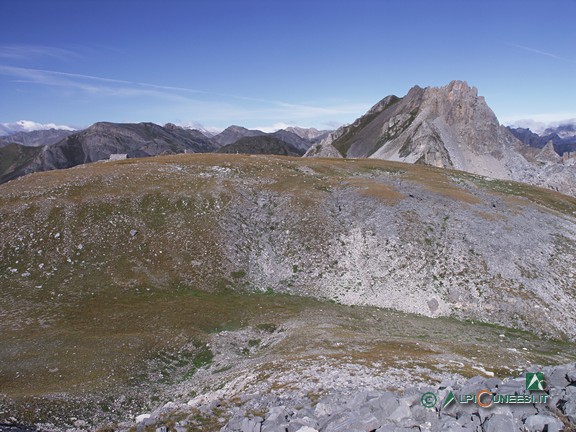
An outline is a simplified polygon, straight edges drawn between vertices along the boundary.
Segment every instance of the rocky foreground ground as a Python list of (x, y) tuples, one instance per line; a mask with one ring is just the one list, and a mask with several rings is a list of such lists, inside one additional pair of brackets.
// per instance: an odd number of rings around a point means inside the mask
[[(543, 391), (527, 391), (526, 372), (517, 377), (501, 379), (477, 376), (463, 381), (447, 379), (432, 387), (409, 387), (399, 391), (386, 391), (374, 389), (377, 379), (369, 381), (359, 366), (355, 374), (350, 370), (324, 374), (325, 387), (339, 389), (315, 400), (297, 395), (302, 392), (281, 390), (276, 394), (270, 393), (263, 383), (248, 393), (239, 393), (231, 400), (226, 400), (226, 390), (200, 396), (184, 404), (169, 403), (151, 413), (138, 415), (135, 422), (120, 423), (117, 430), (132, 431), (180, 432), (201, 430), (239, 432), (343, 432), (448, 431), (492, 432), (503, 431), (576, 431), (576, 362), (568, 365), (529, 368), (529, 372), (542, 372), (545, 382)], [(521, 402), (530, 397), (531, 403), (493, 403), (488, 407), (482, 407), (473, 402), (463, 403), (464, 395), (476, 395), (484, 389), (495, 395), (508, 395), (509, 399)], [(481, 405), (489, 405), (492, 396), (486, 394), (481, 397)], [(451, 391), (457, 399), (443, 407)], [(288, 374), (284, 379), (297, 381), (299, 377)], [(306, 390), (306, 382), (302, 382), (302, 390)], [(82, 424), (77, 424), (77, 429), (82, 429)]]
[[(135, 431), (176, 432), (199, 431), (244, 432), (344, 432), (449, 431), (492, 432), (507, 431), (552, 432), (576, 430), (576, 363), (557, 366), (533, 367), (518, 377), (503, 379), (477, 376), (463, 381), (448, 378), (433, 387), (409, 387), (399, 391), (384, 391), (373, 388), (382, 380), (368, 378), (360, 366), (326, 373), (321, 377), (326, 388), (339, 390), (318, 398), (302, 397), (306, 382), (298, 389), (288, 387), (272, 394), (263, 382), (246, 393), (238, 393), (231, 399), (225, 398), (230, 386), (198, 397), (185, 404), (170, 402), (149, 413), (140, 414), (134, 420), (107, 427), (100, 427), (99, 431)], [(30, 426), (18, 424), (16, 418), (0, 425), (1, 432), (24, 432), (60, 430), (49, 424)], [(540, 372), (544, 375), (543, 391), (528, 390), (526, 374)], [(86, 421), (76, 420), (73, 427), (67, 428), (69, 432), (91, 430)], [(480, 405), (474, 401), (464, 402), (467, 395), (476, 395), (483, 391), (487, 393), (480, 397)], [(297, 382), (299, 375), (284, 374), (284, 381)], [(400, 380), (402, 373), (398, 371), (383, 380)], [(248, 374), (243, 383), (235, 382), (233, 386), (245, 384), (251, 379)], [(449, 394), (454, 394), (455, 399), (449, 403)], [(501, 403), (506, 396), (510, 403)]]

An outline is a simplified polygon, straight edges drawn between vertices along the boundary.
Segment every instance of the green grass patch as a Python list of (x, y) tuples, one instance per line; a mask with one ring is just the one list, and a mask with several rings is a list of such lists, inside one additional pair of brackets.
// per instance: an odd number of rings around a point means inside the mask
[(246, 276), (246, 272), (243, 270), (239, 270), (237, 271), (231, 272), (231, 277), (234, 279), (240, 279)]
[(273, 333), (277, 331), (279, 329), (278, 328), (277, 324), (271, 323), (261, 323), (256, 326), (256, 330), (257, 329), (261, 331), (269, 333)]

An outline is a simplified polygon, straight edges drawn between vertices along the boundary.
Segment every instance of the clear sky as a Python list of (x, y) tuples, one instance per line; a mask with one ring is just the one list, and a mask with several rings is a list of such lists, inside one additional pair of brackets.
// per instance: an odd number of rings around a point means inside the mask
[(576, 0), (138, 0), (0, 0), (0, 123), (27, 120), (84, 127), (98, 121), (197, 124), (221, 129), (233, 123), (251, 128), (269, 128), (282, 125), (328, 128), (352, 121), (390, 93), (402, 96), (413, 86), (442, 86), (457, 78), (477, 87), (502, 123), (509, 124), (524, 119), (552, 122), (576, 117)]

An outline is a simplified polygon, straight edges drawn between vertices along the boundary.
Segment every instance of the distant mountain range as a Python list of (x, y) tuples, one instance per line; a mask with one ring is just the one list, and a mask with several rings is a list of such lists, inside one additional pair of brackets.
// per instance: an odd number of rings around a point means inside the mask
[(56, 129), (49, 129), (47, 130), (36, 130), (28, 132), (16, 132), (6, 136), (0, 137), (0, 147), (14, 143), (26, 146), (32, 146), (32, 147), (55, 144), (66, 137), (77, 132), (72, 130)]
[(20, 121), (8, 123), (0, 123), (0, 137), (11, 135), (21, 132), (29, 132), (45, 130), (59, 130), (70, 131), (72, 132), (78, 129), (65, 125), (59, 125), (52, 123), (45, 124), (27, 120), (20, 120)]
[(82, 131), (50, 130), (42, 130), (25, 133), (21, 132), (5, 137), (0, 138), (0, 183), (34, 172), (73, 167), (77, 165), (109, 159), (111, 155), (123, 154), (129, 157), (144, 157), (165, 154), (188, 153), (207, 153), (217, 151), (232, 153), (262, 153), (284, 155), (301, 156), (315, 143), (330, 132), (304, 129), (282, 130), (270, 134), (257, 130), (251, 130), (238, 126), (231, 126), (220, 133), (211, 137), (199, 130), (181, 127), (169, 123), (161, 127), (153, 123), (123, 124), (99, 122)]
[(108, 159), (115, 154), (124, 154), (128, 157), (144, 157), (164, 154), (221, 152), (320, 157), (374, 158), (456, 169), (493, 178), (519, 181), (554, 189), (576, 197), (576, 125), (565, 125), (544, 131), (543, 135), (538, 135), (526, 129), (503, 127), (475, 88), (462, 81), (454, 81), (444, 87), (414, 87), (403, 97), (391, 95), (384, 98), (354, 122), (335, 131), (321, 131), (294, 127), (269, 133), (233, 125), (214, 135), (199, 130), (168, 124), (161, 126), (151, 123), (127, 124), (97, 123), (82, 131), (48, 130), (14, 134), (0, 139), (0, 183), (33, 172), (72, 167), (81, 164)]
[(302, 156), (305, 152), (305, 151), (274, 136), (266, 135), (259, 135), (257, 136), (251, 136), (241, 137), (233, 143), (224, 146), (216, 151), (220, 153), (253, 154), (271, 154), (287, 156)]
[(576, 125), (568, 124), (552, 128), (548, 128), (540, 135), (526, 128), (508, 128), (513, 135), (525, 144), (537, 148), (543, 148), (548, 142), (552, 142), (555, 152), (562, 156), (567, 152), (576, 152)]
[[(240, 126), (233, 125), (227, 128), (220, 133), (212, 137), (211, 141), (219, 147), (223, 147), (237, 143), (240, 139), (244, 139), (241, 144), (244, 149), (243, 153), (252, 153), (249, 143), (254, 143), (254, 153), (268, 152), (270, 154), (285, 154), (285, 150), (302, 156), (312, 145), (329, 135), (331, 131), (319, 131), (315, 129), (293, 128), (284, 129), (271, 133), (266, 133), (259, 130), (250, 130)], [(258, 139), (246, 140), (246, 138), (256, 138), (259, 137), (272, 137), (277, 140)], [(262, 147), (265, 142), (272, 144), (271, 148), (266, 151), (266, 146)], [(283, 148), (280, 149), (279, 145)]]
[(198, 131), (185, 129), (170, 125), (163, 127), (151, 123), (131, 124), (118, 124), (102, 122), (97, 123), (82, 131), (72, 134), (53, 144), (36, 147), (32, 150), (19, 144), (11, 144), (0, 148), (0, 158), (3, 162), (0, 166), (0, 181), (6, 181), (33, 172), (67, 168), (86, 163), (107, 159), (113, 154), (126, 154), (130, 157), (140, 157), (171, 153), (179, 153), (187, 151), (196, 151), (207, 152), (214, 151), (217, 147), (206, 137)]

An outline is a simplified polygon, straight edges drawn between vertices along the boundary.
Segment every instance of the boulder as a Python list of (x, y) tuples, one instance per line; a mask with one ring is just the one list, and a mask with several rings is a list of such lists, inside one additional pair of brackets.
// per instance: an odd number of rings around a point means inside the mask
[(526, 432), (540, 432), (546, 430), (549, 432), (559, 432), (563, 430), (563, 423), (558, 419), (551, 416), (538, 414), (540, 415), (533, 415), (527, 418), (524, 425)]

